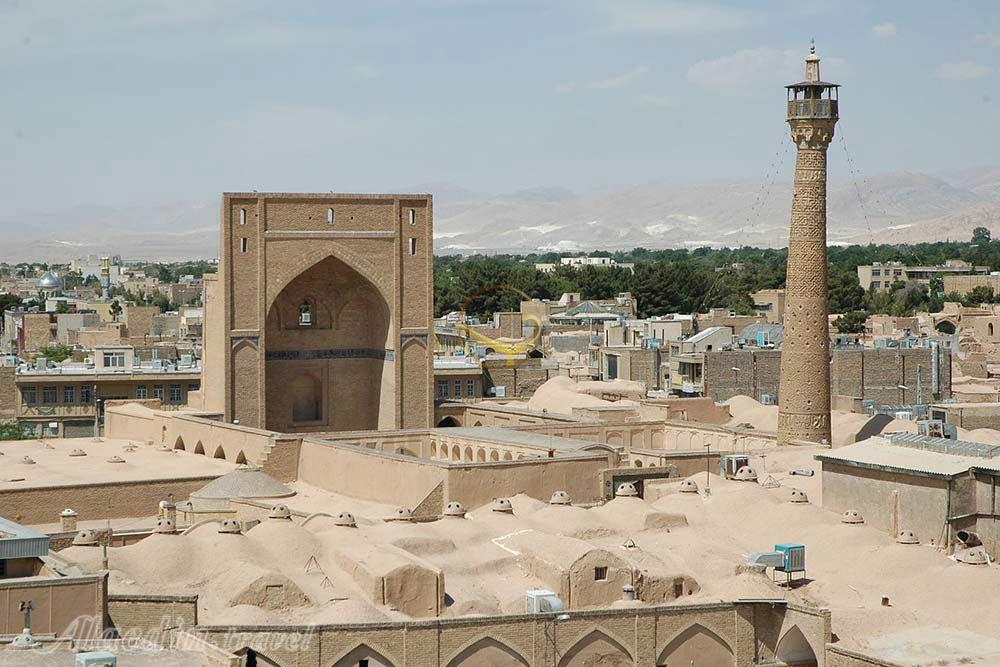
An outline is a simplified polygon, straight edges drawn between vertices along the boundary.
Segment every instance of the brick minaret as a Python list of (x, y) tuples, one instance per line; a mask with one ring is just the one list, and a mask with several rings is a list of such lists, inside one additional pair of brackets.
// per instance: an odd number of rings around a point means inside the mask
[(819, 58), (813, 45), (806, 60), (806, 80), (788, 87), (787, 119), (797, 151), (787, 266), (786, 295), (780, 376), (778, 438), (779, 445), (794, 441), (830, 442), (830, 387), (826, 241), (826, 205), (827, 151), (838, 117), (837, 85), (821, 81), (819, 73)]

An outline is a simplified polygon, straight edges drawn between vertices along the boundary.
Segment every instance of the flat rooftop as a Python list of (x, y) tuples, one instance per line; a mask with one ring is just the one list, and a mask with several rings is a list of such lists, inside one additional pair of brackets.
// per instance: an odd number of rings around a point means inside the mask
[[(155, 447), (130, 441), (101, 438), (100, 443), (91, 438), (67, 438), (0, 442), (0, 491), (45, 487), (97, 484), (111, 482), (146, 481), (221, 476), (236, 468), (236, 464), (207, 456), (171, 450), (167, 453)], [(108, 459), (116, 455), (124, 459), (125, 463), (109, 463)], [(83, 450), (86, 456), (70, 456), (75, 449)], [(33, 460), (33, 464), (22, 462), (26, 456)]]

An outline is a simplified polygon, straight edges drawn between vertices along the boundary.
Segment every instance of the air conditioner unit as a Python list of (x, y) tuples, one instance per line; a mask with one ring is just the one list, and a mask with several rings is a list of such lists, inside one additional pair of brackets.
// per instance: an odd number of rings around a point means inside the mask
[(492, 390), (493, 395), (498, 398), (506, 398), (506, 386), (494, 386)]
[(762, 405), (771, 406), (775, 405), (774, 397), (770, 394), (761, 394), (760, 398), (760, 402)]
[(534, 614), (538, 613), (559, 612), (564, 610), (564, 604), (554, 592), (542, 589), (526, 590), (525, 597), (526, 613)]

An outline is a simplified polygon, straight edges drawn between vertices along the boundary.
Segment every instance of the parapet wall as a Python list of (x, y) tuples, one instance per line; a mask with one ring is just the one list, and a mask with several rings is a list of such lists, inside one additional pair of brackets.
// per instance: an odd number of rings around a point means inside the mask
[(206, 413), (187, 413), (179, 414), (145, 409), (134, 404), (110, 407), (106, 412), (105, 433), (110, 438), (152, 442), (156, 445), (163, 445), (239, 463), (247, 463), (261, 468), (264, 472), (281, 481), (293, 481), (297, 473), (300, 438), (223, 422)]
[[(595, 502), (601, 500), (600, 473), (608, 466), (605, 452), (546, 458), (535, 457), (518, 460), (482, 461), (451, 461), (422, 458), (343, 443), (307, 438), (302, 443), (299, 480), (317, 487), (354, 497), (414, 508), (441, 486), (440, 504), (455, 500), (471, 508), (487, 504), (495, 498), (521, 493), (547, 500), (555, 490), (566, 490), (578, 503)], [(392, 484), (372, 482), (373, 480), (392, 480)]]
[(156, 514), (159, 502), (171, 496), (175, 498), (185, 498), (219, 476), (218, 475), (170, 479), (128, 481), (40, 487), (0, 489), (0, 515), (23, 524), (47, 524), (56, 522), (62, 510), (69, 507), (74, 509), (82, 520), (98, 518), (126, 518), (138, 516), (151, 516)]
[(23, 627), (23, 615), (18, 608), (20, 600), (31, 600), (33, 607), (31, 615), (32, 630), (36, 635), (53, 634), (59, 637), (66, 636), (81, 639), (100, 638), (106, 624), (107, 584), (107, 574), (72, 577), (50, 578), (37, 577), (17, 579), (0, 579), (0, 635), (19, 634)]
[(373, 664), (401, 667), (405, 665), (433, 666), (519, 664), (529, 667), (584, 664), (600, 659), (609, 664), (659, 665), (664, 664), (688, 664), (699, 658), (707, 664), (730, 664), (748, 667), (754, 664), (777, 664), (782, 640), (800, 632), (816, 656), (817, 665), (824, 666), (825, 647), (831, 636), (829, 611), (775, 601), (727, 602), (696, 605), (673, 605), (624, 609), (577, 610), (558, 622), (553, 614), (440, 618), (424, 621), (354, 625), (302, 626), (201, 626), (195, 633), (229, 652), (248, 646), (276, 664), (292, 664), (302, 667), (352, 667), (367, 658)]

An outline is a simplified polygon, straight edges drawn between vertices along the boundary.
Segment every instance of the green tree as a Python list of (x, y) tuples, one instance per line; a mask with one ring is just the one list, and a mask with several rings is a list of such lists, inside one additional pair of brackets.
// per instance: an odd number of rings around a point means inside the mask
[(22, 305), (22, 300), (18, 295), (14, 294), (2, 293), (4, 294), (0, 294), (0, 313), (10, 309), (14, 309)]
[(35, 358), (44, 357), (48, 360), (57, 363), (61, 362), (71, 357), (73, 353), (73, 349), (65, 345), (57, 344), (55, 345), (48, 345), (38, 350), (34, 356)]
[(839, 333), (846, 334), (860, 334), (864, 332), (868, 314), (862, 311), (851, 311), (846, 313), (834, 320), (833, 325)]
[(23, 440), (34, 438), (36, 434), (26, 426), (22, 425), (15, 421), (5, 421), (0, 423), (0, 441)]
[(980, 226), (973, 229), (971, 243), (975, 244), (983, 245), (991, 243), (991, 233), (988, 228)]
[(116, 298), (112, 303), (110, 307), (110, 313), (114, 321), (118, 321), (123, 309), (121, 305)]
[(865, 306), (865, 293), (858, 280), (856, 272), (837, 270), (830, 270), (828, 279), (829, 293), (829, 311), (833, 313), (844, 313), (863, 310)]
[(975, 307), (983, 303), (996, 303), (996, 296), (992, 287), (986, 286), (977, 286), (967, 293), (962, 299), (962, 304), (967, 307)]

